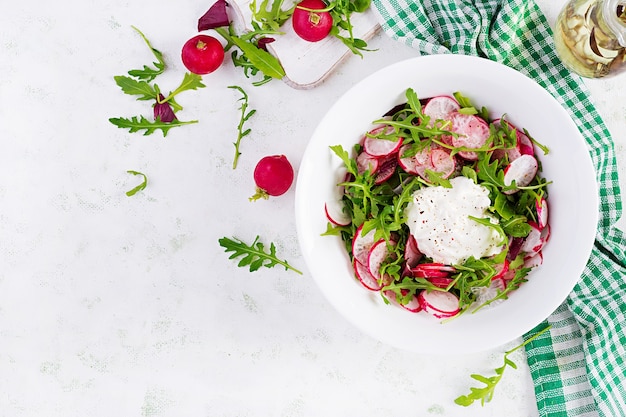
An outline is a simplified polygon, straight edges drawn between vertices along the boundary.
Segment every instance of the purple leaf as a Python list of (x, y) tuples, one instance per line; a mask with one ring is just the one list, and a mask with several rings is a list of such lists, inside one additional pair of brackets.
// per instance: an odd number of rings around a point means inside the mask
[(257, 45), (260, 48), (266, 51), (267, 51), (267, 44), (271, 43), (275, 41), (275, 39), (270, 37), (263, 37), (258, 40)]
[(228, 15), (226, 10), (227, 4), (225, 0), (217, 0), (202, 17), (198, 20), (198, 31), (200, 32), (205, 30), (219, 28), (217, 27), (229, 26), (230, 22)]
[(159, 102), (166, 98), (161, 94), (159, 94), (159, 98), (154, 106), (154, 119), (163, 121), (161, 122), (169, 123), (176, 119), (175, 113), (169, 103), (170, 102)]

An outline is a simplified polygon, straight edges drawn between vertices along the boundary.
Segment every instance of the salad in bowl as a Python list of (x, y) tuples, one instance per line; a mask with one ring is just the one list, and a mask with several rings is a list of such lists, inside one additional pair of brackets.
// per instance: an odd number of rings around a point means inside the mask
[(350, 152), (339, 145), (330, 147), (346, 166), (337, 183), (337, 198), (325, 203), (325, 214), (329, 221), (326, 235), (339, 235), (346, 244), (346, 251), (354, 268), (354, 276), (366, 289), (379, 292), (386, 303), (394, 304), (414, 313), (424, 311), (438, 318), (449, 318), (501, 302), (527, 280), (528, 273), (542, 262), (542, 250), (551, 235), (548, 220), (548, 181), (541, 177), (537, 149), (548, 154), (548, 149), (523, 130), (506, 120), (506, 114), (492, 120), (486, 108), (478, 108), (459, 92), (422, 99), (410, 88), (405, 91), (406, 102), (396, 106), (376, 121)]
[(328, 110), (309, 141), (299, 169), (296, 190), (296, 223), (301, 250), (309, 271), (324, 296), (341, 315), (365, 333), (394, 347), (427, 353), (476, 352), (509, 342), (540, 324), (566, 299), (587, 263), (596, 233), (598, 202), (595, 173), (585, 141), (564, 108), (540, 85), (517, 71), (487, 59), (458, 55), (431, 55), (399, 62), (376, 72), (351, 88)]

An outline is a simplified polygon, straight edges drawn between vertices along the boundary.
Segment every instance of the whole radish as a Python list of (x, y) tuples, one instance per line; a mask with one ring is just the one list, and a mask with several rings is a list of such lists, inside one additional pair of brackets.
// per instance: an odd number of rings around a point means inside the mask
[(310, 42), (317, 42), (325, 38), (331, 31), (333, 24), (333, 19), (330, 13), (325, 10), (328, 6), (321, 0), (303, 0), (297, 4), (292, 16), (292, 25), (295, 32), (300, 38)]
[(256, 165), (253, 176), (257, 188), (255, 194), (250, 199), (250, 201), (255, 201), (261, 198), (267, 199), (271, 196), (279, 196), (287, 192), (293, 182), (294, 176), (294, 172), (292, 166), (284, 154), (263, 157)]
[(184, 66), (191, 72), (200, 75), (208, 74), (216, 70), (224, 62), (224, 49), (221, 43), (215, 38), (211, 36), (200, 34), (188, 40), (184, 45), (182, 49), (181, 56)]

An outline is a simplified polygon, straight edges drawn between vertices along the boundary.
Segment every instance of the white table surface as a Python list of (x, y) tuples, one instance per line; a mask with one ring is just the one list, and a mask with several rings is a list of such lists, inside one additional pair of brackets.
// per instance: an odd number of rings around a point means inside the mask
[[(198, 124), (172, 130), (168, 136), (132, 134), (108, 124), (107, 118), (147, 113), (145, 104), (121, 93), (111, 77), (152, 61), (152, 56), (130, 26), (137, 25), (164, 54), (170, 70), (156, 81), (165, 89), (173, 89), (185, 72), (178, 58), (181, 44), (196, 33), (196, 19), (209, 7), (210, 2), (59, 0), (55, 2), (14, 2), (0, 13), (0, 395), (0, 416), (95, 417), (362, 416), (537, 416), (532, 383), (522, 351), (511, 356), (520, 369), (508, 369), (491, 404), (461, 408), (452, 401), (473, 386), (469, 373), (491, 374), (502, 361), (502, 353), (520, 341), (484, 353), (446, 358), (416, 354), (391, 348), (357, 331), (326, 302), (308, 273), (299, 252), (294, 221), (294, 187), (280, 198), (252, 203), (247, 200), (254, 191), (251, 174), (257, 160), (266, 155), (285, 154), (297, 169), (308, 139), (331, 102), (365, 76), (386, 65), (415, 55), (414, 51), (379, 34), (369, 43), (379, 51), (346, 61), (325, 83), (309, 91), (295, 90), (278, 81), (255, 89), (229, 61), (215, 73), (203, 78), (208, 88), (181, 94), (178, 100), (185, 108), (178, 117), (199, 120)], [(626, 96), (623, 76), (587, 81), (593, 100), (615, 138), (622, 184), (626, 178)], [(251, 242), (258, 233), (265, 242), (275, 241), (279, 255), (306, 272), (301, 276), (277, 268), (251, 273), (232, 262), (217, 244), (220, 237), (235, 236)], [(248, 122), (253, 134), (243, 139), (238, 169), (231, 169), (240, 95), (228, 85), (243, 85), (257, 114)], [(141, 180), (126, 173), (127, 169), (147, 173), (150, 185), (132, 198), (124, 194)], [(552, 23), (564, 1), (539, 1)]]

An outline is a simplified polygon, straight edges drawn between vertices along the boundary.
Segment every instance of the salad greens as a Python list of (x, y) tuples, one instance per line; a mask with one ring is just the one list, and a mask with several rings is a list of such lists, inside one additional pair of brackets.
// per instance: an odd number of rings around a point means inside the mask
[(134, 195), (138, 192), (146, 188), (148, 181), (147, 176), (144, 174), (140, 172), (132, 170), (128, 170), (127, 173), (138, 176), (142, 176), (143, 177), (143, 181), (138, 185), (132, 189), (126, 192), (127, 197), (128, 196), (132, 196)]
[[(384, 238), (388, 243), (389, 256), (383, 261), (378, 279), (381, 286), (380, 292), (385, 302), (392, 293), (400, 304), (406, 304), (422, 290), (451, 292), (459, 299), (460, 314), (469, 311), (471, 306), (474, 312), (497, 301), (505, 299), (526, 280), (531, 268), (524, 265), (524, 253), (512, 247), (512, 242), (530, 235), (532, 224), (539, 222), (536, 204), (547, 197), (547, 181), (537, 174), (527, 186), (516, 186), (515, 181), (507, 185), (504, 178), (504, 171), (509, 161), (505, 151), (517, 145), (517, 131), (508, 122), (494, 123), (489, 119), (487, 108), (477, 109), (468, 99), (459, 93), (454, 94), (462, 108), (458, 111), (485, 117), (489, 127), (489, 137), (485, 144), (477, 148), (454, 146), (445, 139), (459, 134), (451, 130), (450, 121), (432, 120), (423, 111), (423, 102), (410, 87), (406, 92), (406, 103), (393, 109), (386, 116), (374, 121), (374, 125), (385, 125), (392, 127), (376, 133), (369, 132), (365, 136), (392, 141), (403, 140), (398, 159), (412, 156), (426, 149), (439, 148), (447, 150), (453, 157), (461, 152), (473, 151), (478, 155), (476, 160), (462, 160), (462, 167), (457, 167), (453, 176), (462, 175), (487, 189), (492, 204), (489, 208), (490, 216), (498, 220), (494, 224), (488, 219), (472, 218), (477, 222), (496, 229), (503, 238), (503, 249), (498, 255), (479, 259), (471, 257), (461, 264), (453, 265), (448, 286), (436, 285), (424, 277), (406, 275), (405, 255), (410, 234), (405, 211), (416, 190), (433, 186), (451, 187), (446, 175), (428, 169), (425, 176), (407, 173), (399, 164), (389, 179), (380, 182), (370, 169), (359, 169), (356, 157), (340, 145), (330, 147), (334, 154), (342, 160), (349, 178), (337, 185), (345, 190), (342, 199), (343, 211), (351, 221), (348, 225), (339, 225), (329, 222), (324, 235), (336, 235), (342, 238), (349, 256), (353, 261), (352, 243), (358, 229), (362, 228), (361, 235), (375, 230), (374, 242)], [(502, 275), (506, 269), (506, 287), (497, 289), (491, 298), (485, 300), (478, 295), (489, 289), (494, 278)], [(358, 143), (352, 150), (355, 156), (363, 152), (363, 143)], [(424, 256), (419, 262), (432, 264), (432, 260)], [(493, 157), (496, 151), (505, 156), (497, 158)]]
[(244, 123), (257, 111), (253, 109), (247, 112), (248, 104), (248, 95), (241, 87), (237, 86), (230, 86), (227, 88), (235, 89), (239, 91), (243, 96), (238, 100), (241, 101), (241, 107), (240, 105), (241, 115), (240, 120), (237, 127), (238, 131), (238, 137), (234, 143), (235, 149), (235, 154), (233, 162), (233, 169), (236, 169), (237, 165), (238, 159), (241, 154), (239, 150), (240, 143), (242, 138), (248, 135), (252, 131), (249, 128), (244, 130)]
[(233, 252), (228, 259), (233, 259), (244, 256), (238, 263), (239, 267), (249, 266), (250, 273), (256, 271), (262, 267), (271, 268), (277, 265), (283, 266), (286, 270), (290, 270), (302, 275), (302, 272), (292, 266), (285, 260), (280, 260), (276, 255), (276, 248), (274, 243), (270, 243), (269, 252), (265, 250), (264, 244), (260, 241), (257, 235), (252, 244), (248, 245), (240, 239), (223, 237), (218, 241), (221, 247), (225, 248), (225, 252)]
[(495, 369), (495, 375), (488, 377), (477, 374), (469, 375), (475, 380), (484, 384), (485, 386), (480, 388), (474, 387), (470, 387), (470, 393), (466, 395), (462, 395), (456, 398), (454, 402), (458, 405), (467, 407), (471, 405), (476, 401), (480, 401), (483, 406), (493, 398), (496, 386), (502, 379), (505, 370), (508, 366), (517, 370), (517, 366), (509, 357), (509, 355), (525, 346), (540, 336), (552, 327), (549, 325), (522, 343), (505, 352), (503, 358), (504, 362), (503, 365)]
[[(141, 115), (128, 118), (109, 118), (109, 122), (120, 128), (129, 129), (130, 133), (144, 130), (144, 135), (150, 135), (159, 129), (165, 137), (171, 128), (198, 122), (196, 120), (190, 121), (179, 121), (174, 114), (184, 108), (176, 102), (175, 97), (184, 91), (195, 90), (205, 87), (201, 76), (193, 73), (185, 73), (180, 85), (173, 91), (166, 95), (162, 94), (160, 87), (153, 82), (156, 77), (164, 72), (165, 66), (161, 52), (153, 47), (142, 32), (132, 26), (142, 37), (158, 61), (153, 63), (154, 68), (144, 65), (143, 69), (128, 71), (129, 76), (121, 75), (114, 77), (115, 82), (126, 95), (136, 96), (136, 100), (143, 101), (153, 101), (154, 122)], [(170, 115), (166, 120), (162, 115)]]

